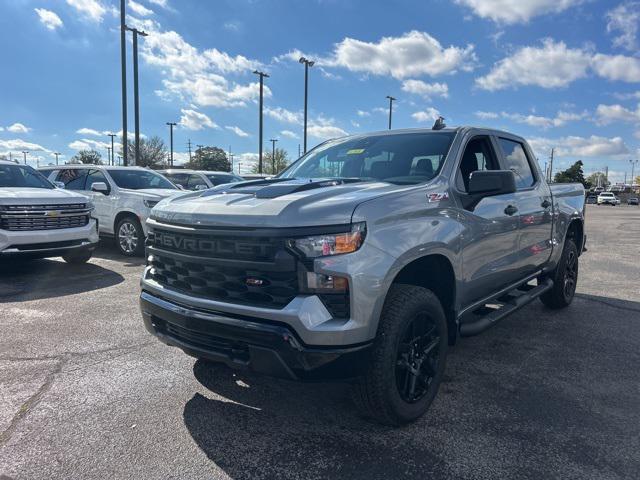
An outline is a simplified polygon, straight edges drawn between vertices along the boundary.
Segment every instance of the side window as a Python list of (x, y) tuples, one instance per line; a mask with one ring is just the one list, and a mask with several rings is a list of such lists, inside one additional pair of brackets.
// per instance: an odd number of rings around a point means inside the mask
[(528, 159), (522, 144), (508, 139), (500, 138), (499, 142), (503, 151), (506, 164), (506, 167), (514, 172), (516, 176), (516, 185), (518, 189), (530, 187), (536, 182)]
[(492, 145), (488, 137), (475, 137), (467, 143), (459, 167), (459, 174), (456, 179), (457, 187), (462, 190), (468, 191), (469, 181), (471, 175), (474, 171), (485, 170), (498, 170), (499, 168)]
[(208, 187), (207, 183), (198, 175), (192, 174), (189, 177), (188, 184), (187, 188), (191, 190), (195, 190), (197, 186), (202, 185), (208, 188)]
[(91, 190), (91, 186), (93, 183), (102, 182), (106, 184), (108, 188), (110, 185), (108, 181), (102, 171), (98, 170), (90, 170), (87, 176), (87, 179), (85, 185), (85, 190)]
[(88, 170), (86, 169), (62, 169), (58, 174), (56, 180), (64, 183), (66, 189), (71, 190), (85, 190), (85, 186)]
[(183, 188), (187, 188), (188, 178), (189, 180), (189, 176), (188, 174), (180, 173), (175, 173), (177, 174), (165, 175), (170, 181), (172, 181), (174, 184), (182, 186)]

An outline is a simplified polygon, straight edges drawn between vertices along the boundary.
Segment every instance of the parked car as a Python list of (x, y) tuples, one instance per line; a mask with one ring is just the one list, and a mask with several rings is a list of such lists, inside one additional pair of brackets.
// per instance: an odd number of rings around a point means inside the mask
[(639, 198), (637, 197), (629, 197), (627, 200), (627, 204), (630, 205), (639, 205)]
[(461, 336), (476, 335), (536, 298), (552, 309), (566, 308), (573, 300), (578, 278), (578, 260), (585, 244), (584, 225), (585, 190), (581, 184), (547, 184), (525, 139), (499, 130), (463, 127), (454, 129), (389, 131), (357, 135), (325, 142), (296, 161), (276, 178), (226, 185), (159, 203), (149, 219), (148, 264), (141, 282), (141, 311), (146, 328), (163, 342), (178, 347), (193, 356), (288, 379), (355, 378), (355, 398), (363, 412), (385, 424), (400, 425), (417, 419), (428, 409), (443, 378), (448, 348)]
[(98, 241), (97, 221), (92, 216), (93, 206), (91, 201), (85, 196), (58, 188), (30, 166), (16, 164), (12, 162), (0, 160), (0, 258), (17, 257), (41, 258), (62, 256), (67, 263), (84, 263), (90, 259)]
[(602, 192), (598, 195), (597, 199), (597, 203), (598, 205), (602, 205), (606, 204), (614, 206), (620, 204), (620, 200), (616, 197), (614, 193), (610, 192)]
[(244, 181), (244, 179), (230, 172), (210, 171), (203, 171), (180, 169), (171, 169), (158, 171), (175, 184), (180, 186), (186, 190), (201, 190), (227, 183), (232, 183)]
[(588, 195), (586, 199), (586, 203), (589, 204), (597, 204), (597, 196), (595, 195)]
[(141, 255), (144, 251), (144, 242), (147, 232), (145, 223), (153, 207), (162, 199), (181, 192), (175, 185), (158, 173), (144, 168), (91, 165), (64, 165), (66, 166), (44, 167), (39, 170), (50, 180), (64, 184), (65, 189), (80, 192), (92, 198), (95, 206), (95, 215), (99, 222), (99, 230), (101, 235), (115, 238), (115, 243), (120, 252), (125, 256)]

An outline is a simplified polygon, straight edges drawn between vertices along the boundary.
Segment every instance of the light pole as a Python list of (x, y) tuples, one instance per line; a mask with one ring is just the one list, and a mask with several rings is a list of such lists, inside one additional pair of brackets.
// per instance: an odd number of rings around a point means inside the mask
[(27, 154), (30, 152), (28, 151), (22, 151), (22, 152), (24, 156), (24, 163), (26, 166), (27, 162)]
[(388, 125), (388, 129), (391, 130), (392, 122), (392, 109), (393, 101), (395, 101), (397, 99), (391, 96), (386, 96), (387, 99), (389, 99), (389, 112)]
[(315, 62), (307, 59), (304, 57), (299, 58), (299, 62), (305, 66), (304, 89), (304, 129), (303, 138), (304, 154), (307, 150), (307, 116), (308, 94), (308, 69), (313, 66)]
[(274, 175), (276, 174), (276, 170), (275, 165), (276, 167), (275, 160), (275, 143), (279, 140), (277, 139), (270, 139), (270, 140), (272, 143), (272, 175)]
[(638, 162), (638, 159), (632, 160), (634, 159), (630, 159), (629, 161), (631, 164), (632, 169), (631, 172), (631, 187), (633, 188), (635, 178), (634, 176), (634, 172), (635, 166)]
[(58, 159), (59, 155), (61, 155), (61, 153), (59, 152), (53, 152), (54, 156), (55, 154), (56, 160), (56, 165), (58, 165), (59, 164)]
[(259, 154), (258, 173), (262, 175), (263, 151), (263, 91), (264, 77), (269, 78), (269, 74), (256, 70), (252, 72), (260, 77), (259, 98)]
[(108, 155), (108, 161), (110, 160), (111, 156), (111, 147), (107, 147)]
[(121, 44), (121, 61), (122, 93), (122, 134), (123, 150), (124, 166), (128, 166), (127, 139), (127, 97), (126, 74), (126, 23), (125, 0), (120, 0)]
[(173, 127), (177, 125), (177, 123), (173, 122), (169, 122), (165, 123), (170, 127), (170, 166), (173, 167)]
[(129, 31), (133, 32), (133, 64), (134, 86), (134, 100), (135, 134), (135, 164), (139, 165), (140, 147), (140, 132), (139, 109), (139, 99), (138, 76), (138, 35), (145, 37), (149, 35), (145, 32), (134, 28), (126, 27)]
[(109, 160), (110, 164), (113, 165), (115, 164), (114, 157), (114, 137), (116, 137), (116, 134), (111, 133), (106, 135), (111, 138), (111, 157)]

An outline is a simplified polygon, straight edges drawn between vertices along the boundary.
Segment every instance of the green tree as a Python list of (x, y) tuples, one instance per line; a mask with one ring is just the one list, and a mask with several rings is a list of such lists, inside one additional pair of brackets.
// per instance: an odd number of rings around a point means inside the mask
[(100, 165), (103, 163), (101, 154), (95, 150), (81, 150), (72, 157), (69, 162), (71, 164), (89, 164)]
[(189, 162), (185, 166), (185, 167), (197, 170), (222, 171), (230, 171), (231, 167), (225, 151), (218, 147), (206, 146), (197, 149)]
[(570, 183), (574, 182), (581, 183), (587, 188), (589, 187), (584, 177), (583, 167), (583, 163), (581, 160), (577, 160), (572, 166), (567, 169), (563, 171), (557, 172), (554, 177), (554, 182), (559, 183)]
[(589, 188), (600, 186), (605, 188), (609, 186), (610, 182), (607, 181), (605, 173), (597, 171), (591, 174), (584, 180), (589, 186)]
[[(158, 136), (154, 136), (149, 138), (140, 138), (140, 153), (137, 163), (135, 160), (135, 140), (128, 140), (128, 147), (127, 151), (129, 164), (144, 167), (155, 169), (163, 168), (166, 164), (168, 156), (166, 147), (162, 139)], [(123, 155), (121, 151), (119, 155)]]
[[(271, 151), (263, 155), (263, 174), (270, 175), (276, 175), (289, 165), (288, 153), (284, 149), (276, 148), (275, 151), (275, 156), (273, 156)], [(252, 168), (251, 173), (259, 173), (259, 167), (256, 163)]]

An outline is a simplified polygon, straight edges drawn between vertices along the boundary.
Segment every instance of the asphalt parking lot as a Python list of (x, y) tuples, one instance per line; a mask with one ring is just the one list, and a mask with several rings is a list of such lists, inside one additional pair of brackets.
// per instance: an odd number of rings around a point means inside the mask
[(88, 265), (71, 266), (56, 258), (0, 268), (0, 478), (336, 478), (572, 478), (579, 479), (638, 478), (640, 465), (640, 207), (587, 206), (588, 251), (582, 258), (577, 298), (568, 310), (552, 312), (536, 301), (481, 336), (461, 340), (449, 356), (445, 382), (427, 416), (403, 430), (380, 427), (361, 419), (350, 401), (347, 384), (299, 384), (253, 376), (202, 363), (156, 341), (144, 329), (137, 306), (138, 284), (144, 261), (121, 258), (108, 244), (101, 247)]

